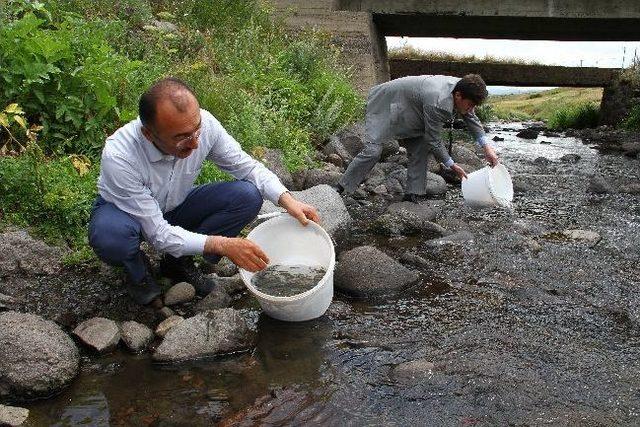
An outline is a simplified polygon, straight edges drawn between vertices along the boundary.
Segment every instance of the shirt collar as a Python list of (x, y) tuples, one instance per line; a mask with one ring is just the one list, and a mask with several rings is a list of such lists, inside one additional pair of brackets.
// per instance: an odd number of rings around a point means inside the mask
[(453, 91), (456, 85), (461, 78), (453, 78), (448, 81), (445, 85), (445, 90), (442, 91), (438, 100), (438, 105), (441, 109), (454, 113)]
[(139, 140), (150, 162), (154, 163), (163, 160), (173, 160), (175, 156), (165, 154), (160, 151), (152, 142), (145, 137), (141, 130), (141, 124), (138, 130)]

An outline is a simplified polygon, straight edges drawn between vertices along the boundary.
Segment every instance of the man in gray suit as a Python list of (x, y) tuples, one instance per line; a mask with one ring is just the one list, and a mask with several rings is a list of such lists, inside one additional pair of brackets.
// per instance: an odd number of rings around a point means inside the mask
[(495, 152), (487, 140), (482, 125), (474, 112), (475, 106), (481, 105), (488, 95), (485, 83), (479, 75), (471, 74), (461, 78), (446, 76), (410, 76), (383, 83), (372, 88), (368, 95), (365, 121), (366, 143), (365, 147), (353, 160), (335, 187), (338, 192), (352, 193), (380, 159), (383, 143), (391, 139), (398, 139), (401, 144), (406, 147), (409, 157), (407, 175), (407, 182), (404, 200), (416, 202), (419, 196), (425, 195), (428, 153), (433, 153), (436, 159), (455, 172), (461, 179), (466, 177), (465, 171), (452, 160), (440, 137), (443, 125), (454, 118), (455, 111), (459, 113), (478, 145), (483, 148), (486, 159), (493, 167), (498, 161)]

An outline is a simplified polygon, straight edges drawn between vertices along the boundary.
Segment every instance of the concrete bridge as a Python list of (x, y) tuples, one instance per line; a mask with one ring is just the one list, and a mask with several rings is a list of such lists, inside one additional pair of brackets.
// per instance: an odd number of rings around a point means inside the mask
[(520, 64), (473, 62), (462, 62), (438, 61), (415, 59), (399, 59), (393, 58), (389, 61), (390, 75), (391, 79), (412, 75), (449, 75), (462, 77), (467, 74), (474, 73), (480, 74), (488, 85), (521, 86), (550, 86), (573, 87), (607, 87), (619, 73), (621, 69), (611, 68), (573, 67)]

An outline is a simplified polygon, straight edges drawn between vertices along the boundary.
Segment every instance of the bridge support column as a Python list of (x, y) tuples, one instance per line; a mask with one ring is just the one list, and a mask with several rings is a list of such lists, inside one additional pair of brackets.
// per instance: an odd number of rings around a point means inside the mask
[(390, 80), (390, 71), (387, 50), (387, 45), (385, 37), (373, 18), (373, 14), (369, 13), (368, 21), (369, 27), (372, 53), (374, 64), (376, 82), (379, 84)]

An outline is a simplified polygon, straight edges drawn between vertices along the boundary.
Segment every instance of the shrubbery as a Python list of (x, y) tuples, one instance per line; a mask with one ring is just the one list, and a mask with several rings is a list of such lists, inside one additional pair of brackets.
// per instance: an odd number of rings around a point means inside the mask
[(556, 130), (562, 130), (570, 128), (577, 129), (592, 128), (597, 127), (599, 119), (599, 106), (592, 103), (588, 103), (577, 106), (566, 107), (558, 110), (553, 114), (548, 123), (549, 128)]
[[(202, 107), (212, 112), (249, 153), (261, 146), (282, 149), (288, 168), (295, 169), (308, 165), (313, 147), (338, 128), (356, 119), (362, 114), (364, 103), (337, 64), (338, 53), (324, 36), (306, 32), (294, 37), (284, 32), (282, 24), (274, 21), (265, 5), (260, 0), (124, 0), (120, 1), (52, 0), (45, 3), (23, 0), (8, 0), (0, 10), (0, 110), (15, 102), (24, 112), (24, 119), (40, 134), (36, 142), (29, 142), (24, 129), (14, 121), (0, 128), (0, 149), (10, 143), (9, 131), (29, 149), (17, 155), (0, 157), (0, 215), (4, 221), (33, 226), (49, 237), (64, 236), (73, 246), (81, 247), (99, 168), (99, 156), (106, 136), (137, 115), (137, 102), (140, 95), (152, 82), (163, 76), (174, 75), (183, 79), (194, 88)], [(199, 181), (226, 178), (215, 167), (207, 164)], [(79, 154), (88, 170), (78, 168)]]

